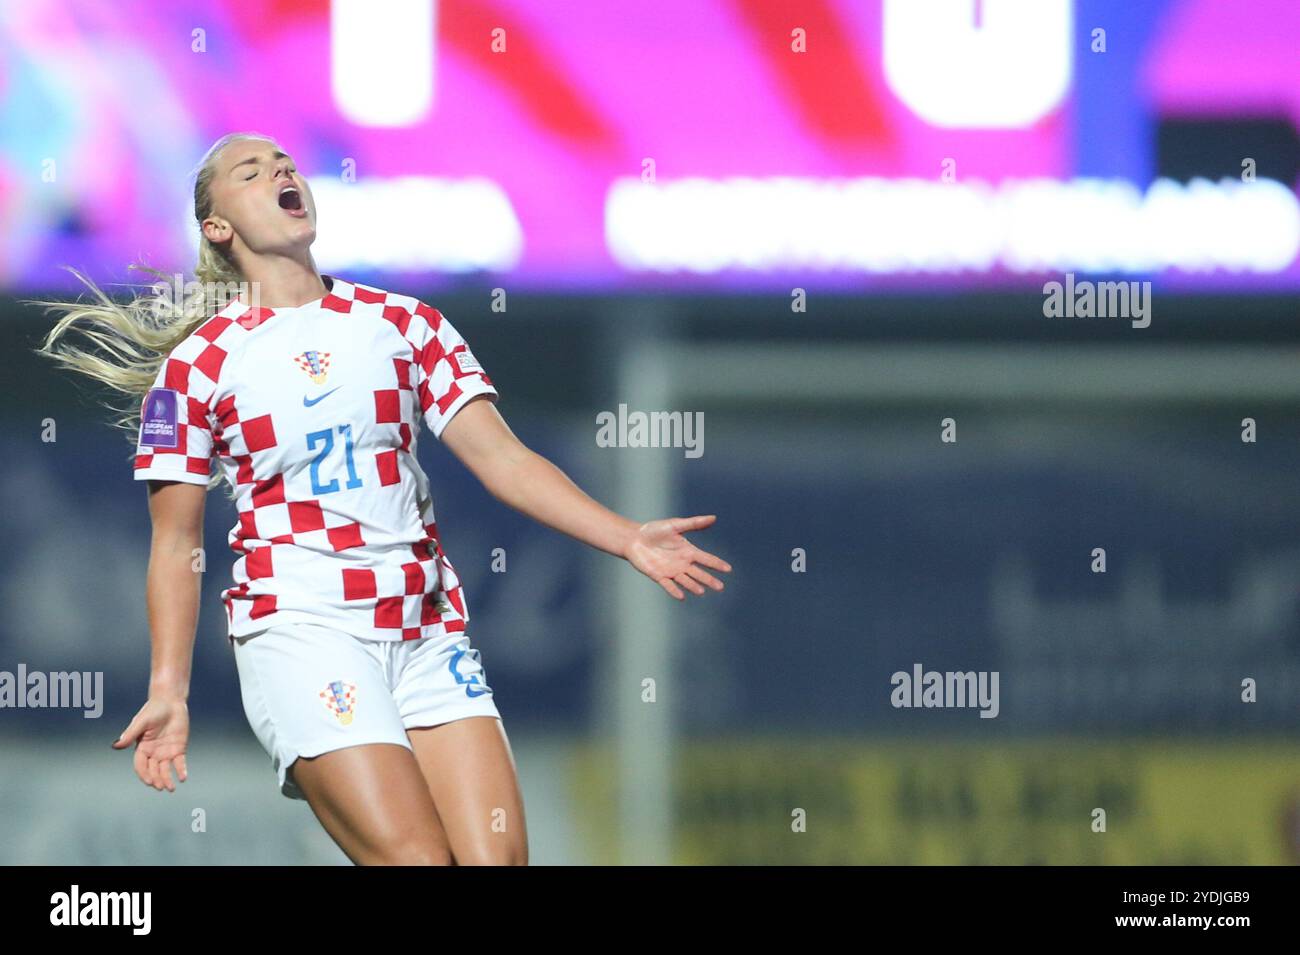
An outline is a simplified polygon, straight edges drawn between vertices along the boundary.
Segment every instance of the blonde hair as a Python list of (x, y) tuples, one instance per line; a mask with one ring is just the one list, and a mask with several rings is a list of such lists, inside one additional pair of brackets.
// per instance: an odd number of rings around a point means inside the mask
[[(200, 229), (198, 259), (194, 269), (195, 283), (185, 283), (183, 293), (177, 297), (172, 276), (145, 265), (133, 264), (128, 268), (157, 277), (147, 293), (134, 295), (129, 302), (115, 302), (77, 268), (64, 267), (89, 288), (94, 302), (28, 301), (60, 316), (37, 351), (64, 367), (87, 377), (130, 399), (130, 404), (104, 402), (114, 414), (113, 425), (126, 431), (134, 443), (138, 432), (142, 402), (167, 357), (175, 347), (234, 297), (243, 279), (227, 248), (212, 244), (202, 232), (202, 223), (213, 211), (211, 188), (218, 156), (225, 147), (240, 140), (276, 141), (270, 137), (255, 132), (237, 132), (221, 137), (208, 150), (194, 171), (194, 215)], [(75, 332), (78, 340), (68, 339)]]

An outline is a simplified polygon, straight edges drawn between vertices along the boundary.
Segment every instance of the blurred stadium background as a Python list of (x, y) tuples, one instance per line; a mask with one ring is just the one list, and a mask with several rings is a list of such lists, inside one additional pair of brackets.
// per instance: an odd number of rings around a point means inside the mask
[[(346, 863), (303, 804), (284, 799), (243, 715), (218, 596), (229, 576), (229, 502), (209, 497), (207, 570), (191, 697), (191, 779), (170, 796), (144, 789), (111, 743), (145, 698), (150, 650), (142, 596), (150, 527), (125, 440), (107, 427), (90, 391), (31, 355), (49, 321), (23, 299), (77, 294), (61, 264), (122, 284), (130, 260), (188, 274), (194, 259), (187, 172), (218, 135), (243, 128), (276, 136), (311, 180), (320, 210), (320, 269), (425, 298), (451, 317), (495, 381), (511, 428), (599, 500), (635, 518), (717, 513), (698, 543), (734, 564), (725, 592), (677, 605), (629, 568), (507, 510), (427, 434), (421, 448), (447, 550), (467, 588), (471, 627), (518, 759), (534, 863), (1263, 863), (1300, 862), (1300, 374), (1300, 60), (1300, 7), (1288, 0), (1125, 0), (666, 0), (653, 4), (505, 0), (181, 0), (165, 3), (35, 0), (0, 5), (0, 337), (6, 357), (0, 549), (0, 671), (102, 671), (104, 711), (0, 708), (0, 863)], [(892, 707), (892, 673), (925, 669), (1000, 672), (1000, 714)], [(1044, 317), (1044, 286), (1066, 278), (1151, 282), (1150, 319)], [(597, 414), (628, 410), (703, 412), (703, 450), (599, 447)], [(940, 441), (942, 419), (955, 419), (958, 441)]]

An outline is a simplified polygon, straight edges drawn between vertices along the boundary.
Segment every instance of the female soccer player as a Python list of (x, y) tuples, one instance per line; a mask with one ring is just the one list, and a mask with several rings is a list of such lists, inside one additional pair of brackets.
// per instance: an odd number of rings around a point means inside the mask
[[(728, 563), (693, 546), (681, 535), (713, 524), (714, 515), (636, 523), (591, 500), (554, 465), (519, 442), (495, 408), (497, 390), (460, 335), (440, 312), (413, 298), (318, 273), (310, 248), (317, 234), (314, 197), (291, 158), (269, 137), (239, 132), (216, 141), (195, 176), (194, 213), (201, 232), (196, 278), (204, 287), (176, 303), (161, 286), (125, 305), (114, 303), (85, 276), (96, 303), (46, 303), (62, 313), (40, 351), (132, 398), (118, 422), (136, 435), (135, 479), (146, 481), (153, 529), (146, 588), (152, 651), (149, 697), (113, 747), (135, 746), (134, 770), (142, 781), (160, 791), (186, 779), (187, 701), (200, 588), (193, 560), (202, 542), (202, 515), (214, 457), (239, 510), (228, 541), (238, 556), (223, 600), (246, 716), (274, 766), (283, 795), (306, 800), (327, 832), (355, 864), (527, 864), (527, 836), (514, 762), (483, 668), (465, 633), (469, 616), (459, 580), (439, 541), (427, 479), (416, 460), (416, 433), (421, 420), (496, 498), (538, 521), (632, 564), (676, 599), (724, 586), (704, 568), (730, 572)], [(217, 308), (211, 292), (236, 287), (244, 290)], [(88, 344), (70, 345), (64, 335), (80, 330)]]

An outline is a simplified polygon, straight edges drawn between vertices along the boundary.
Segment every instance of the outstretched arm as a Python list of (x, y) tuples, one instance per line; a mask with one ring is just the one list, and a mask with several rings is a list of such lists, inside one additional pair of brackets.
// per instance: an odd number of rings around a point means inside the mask
[(677, 599), (685, 599), (681, 587), (703, 596), (705, 585), (720, 591), (724, 585), (703, 567), (729, 573), (729, 563), (692, 545), (682, 534), (714, 524), (715, 515), (663, 519), (641, 524), (607, 509), (576, 486), (556, 465), (519, 442), (491, 401), (482, 396), (466, 403), (445, 427), (440, 439), (495, 498), (541, 523), (610, 554), (623, 558)]

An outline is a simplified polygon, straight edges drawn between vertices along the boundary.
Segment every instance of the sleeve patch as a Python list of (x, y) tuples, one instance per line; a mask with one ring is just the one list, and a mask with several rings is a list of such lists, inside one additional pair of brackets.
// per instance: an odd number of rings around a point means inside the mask
[(178, 445), (178, 392), (172, 388), (151, 388), (145, 400), (140, 433), (140, 445), (147, 447), (175, 449)]
[(466, 374), (472, 371), (482, 371), (482, 366), (469, 350), (465, 350), (458, 352), (454, 356), (457, 362), (461, 374)]

